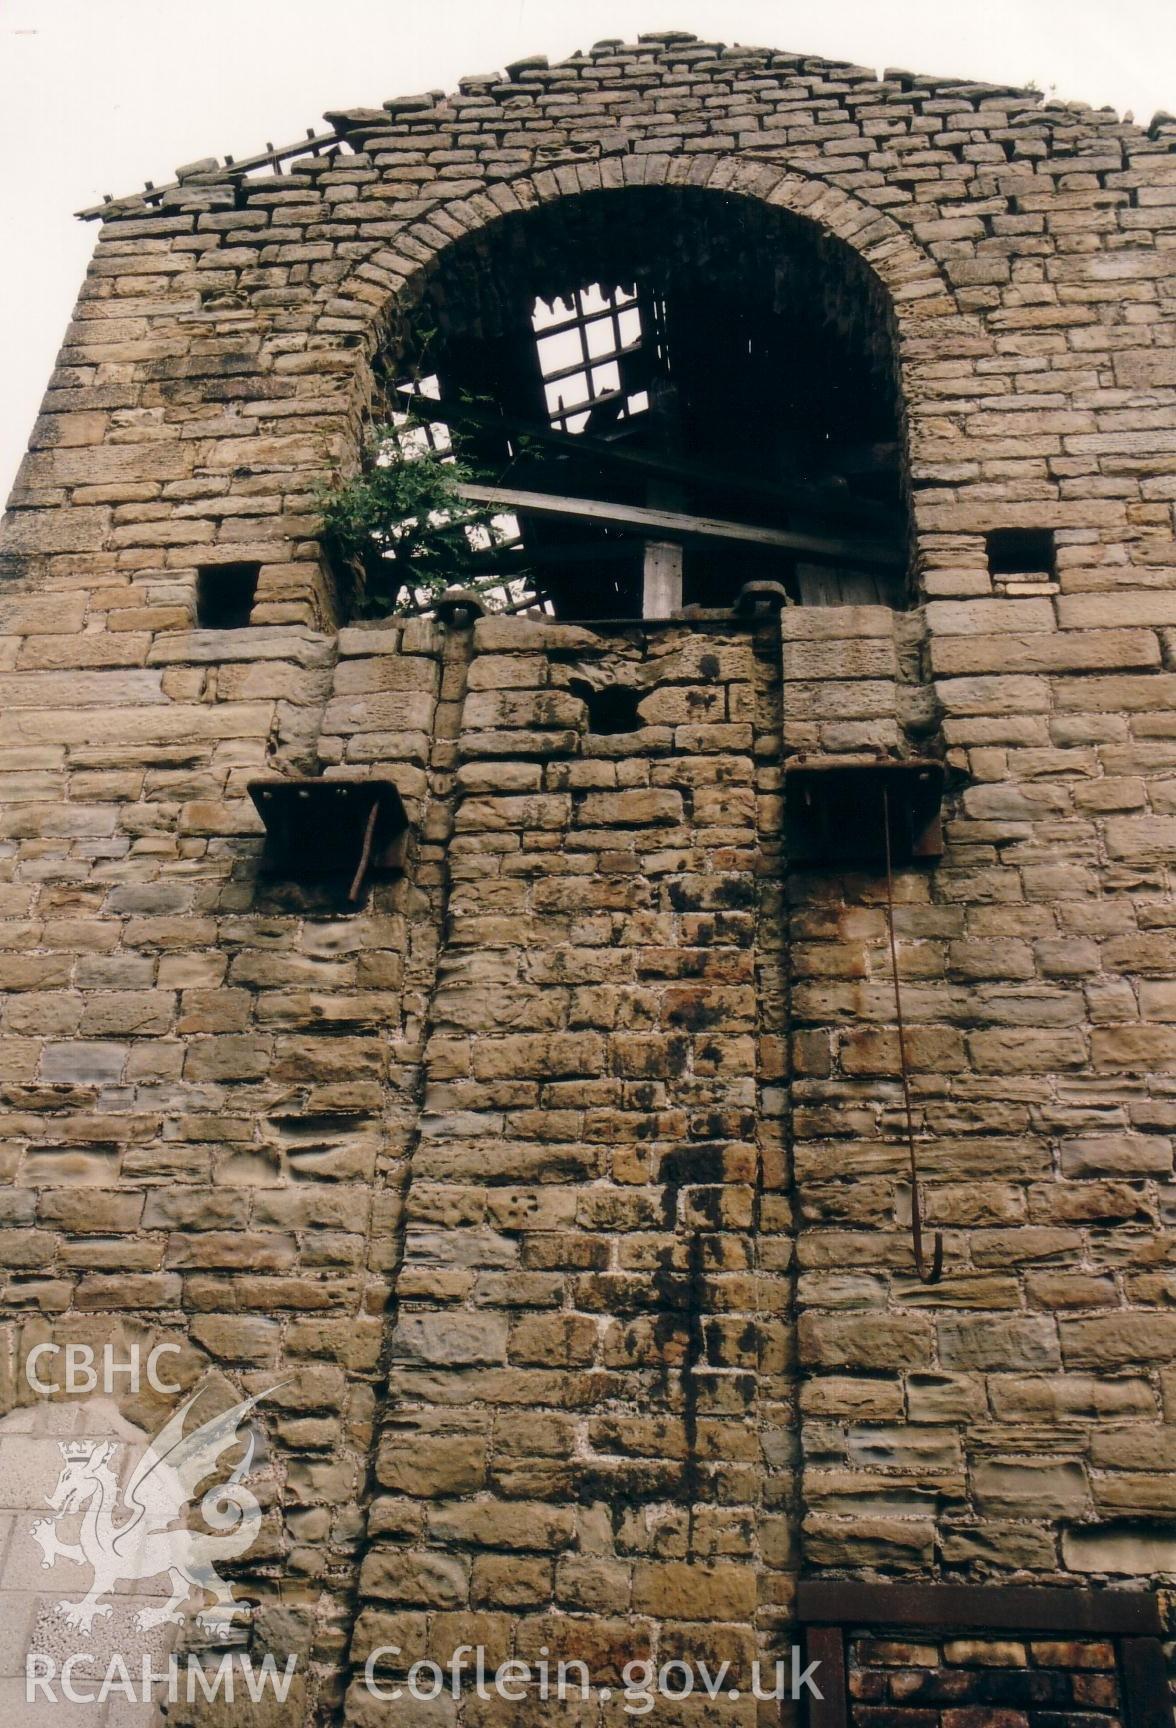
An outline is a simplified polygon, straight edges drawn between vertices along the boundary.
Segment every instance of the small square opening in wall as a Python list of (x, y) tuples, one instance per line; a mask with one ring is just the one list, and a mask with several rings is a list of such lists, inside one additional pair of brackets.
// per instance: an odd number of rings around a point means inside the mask
[(198, 570), (196, 590), (197, 627), (208, 629), (236, 629), (248, 626), (254, 602), (260, 567), (258, 563), (234, 563), (206, 566)]
[(1007, 528), (991, 531), (986, 537), (989, 570), (992, 576), (1031, 576), (1052, 581), (1055, 574), (1055, 548), (1053, 531), (1048, 529)]
[(589, 733), (607, 735), (627, 734), (639, 730), (644, 723), (638, 711), (638, 706), (645, 692), (625, 686), (615, 685), (597, 689), (583, 680), (573, 679), (568, 683), (571, 693), (586, 702)]

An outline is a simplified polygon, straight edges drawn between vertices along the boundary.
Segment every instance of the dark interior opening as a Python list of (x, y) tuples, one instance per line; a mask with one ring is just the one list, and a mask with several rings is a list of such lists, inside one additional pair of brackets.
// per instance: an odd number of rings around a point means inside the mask
[[(584, 194), (505, 219), (441, 254), (416, 309), (392, 333), (381, 365), (386, 404), (403, 409), (412, 383), (438, 403), (443, 437), (457, 427), (458, 451), (497, 487), (676, 514), (683, 604), (727, 608), (748, 580), (779, 580), (800, 604), (905, 603), (908, 535), (903, 431), (892, 310), (881, 283), (851, 248), (790, 213), (743, 198), (689, 187)], [(486, 571), (522, 575), (521, 593), (559, 618), (640, 617), (647, 532), (590, 513), (528, 512), (518, 508), (518, 536), (486, 552)], [(726, 538), (709, 531), (717, 521), (751, 531)]]
[(992, 531), (986, 537), (989, 570), (992, 575), (1031, 575), (1051, 579), (1056, 572), (1054, 531), (1047, 529), (1007, 528)]
[(205, 566), (198, 571), (196, 589), (197, 627), (211, 629), (234, 629), (248, 626), (255, 598), (260, 566), (256, 563), (237, 563)]
[(644, 692), (618, 684), (596, 690), (584, 680), (574, 679), (569, 682), (570, 692), (584, 701), (588, 712), (588, 729), (590, 733), (607, 735), (628, 733), (638, 730), (644, 723), (637, 711)]

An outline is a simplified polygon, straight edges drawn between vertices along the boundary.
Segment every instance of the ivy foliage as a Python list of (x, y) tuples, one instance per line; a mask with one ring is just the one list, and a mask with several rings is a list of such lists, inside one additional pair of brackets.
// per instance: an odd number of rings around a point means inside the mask
[(469, 504), (458, 492), (459, 486), (488, 478), (462, 456), (456, 432), (451, 449), (435, 449), (427, 428), (427, 398), (421, 398), (420, 419), (412, 412), (368, 429), (357, 474), (320, 490), (316, 498), (328, 546), (354, 573), (353, 612), (367, 618), (424, 612), (447, 588), (457, 586), (502, 599), (502, 576), (487, 566), (487, 553), (510, 537), (495, 521), (495, 510)]

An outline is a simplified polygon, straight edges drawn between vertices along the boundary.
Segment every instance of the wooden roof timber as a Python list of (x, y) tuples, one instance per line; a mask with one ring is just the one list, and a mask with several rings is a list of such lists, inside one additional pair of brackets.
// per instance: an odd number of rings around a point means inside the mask
[(142, 204), (154, 205), (167, 195), (187, 187), (195, 191), (210, 184), (226, 184), (235, 177), (239, 179), (257, 168), (271, 167), (275, 174), (282, 174), (282, 163), (304, 155), (320, 156), (325, 150), (343, 143), (343, 134), (338, 131), (319, 133), (312, 127), (306, 129), (305, 136), (292, 144), (275, 148), (268, 144), (265, 151), (243, 159), (226, 155), (223, 161), (201, 173), (179, 176), (174, 180), (157, 186), (151, 182), (146, 182), (143, 190), (116, 198), (104, 193), (103, 203), (74, 212), (76, 219), (87, 221), (106, 218), (119, 213), (122, 205), (132, 212)]
[(779, 550), (817, 562), (899, 569), (905, 567), (905, 558), (886, 542), (795, 532), (665, 510), (619, 504), (608, 501), (464, 483), (454, 489), (467, 502), (521, 515), (583, 521), (626, 529), (646, 539), (660, 539), (688, 543), (732, 542)]
[[(709, 464), (667, 454), (631, 450), (585, 433), (570, 433), (474, 404), (417, 395), (405, 386), (397, 386), (399, 393), (426, 418), (449, 424), (464, 421), (512, 435), (604, 465), (630, 469), (652, 477), (691, 482), (796, 509), (815, 516), (833, 516), (843, 522), (860, 522), (901, 537), (903, 525), (898, 514), (884, 505), (850, 495), (844, 488), (791, 482), (762, 481), (714, 467)], [(594, 403), (562, 411), (566, 415), (590, 411)]]

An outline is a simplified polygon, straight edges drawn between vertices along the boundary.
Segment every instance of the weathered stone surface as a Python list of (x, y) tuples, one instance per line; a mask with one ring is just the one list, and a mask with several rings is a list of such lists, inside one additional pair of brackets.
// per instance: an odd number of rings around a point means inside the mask
[[(1176, 1347), (1170, 1231), (1176, 1006), (1171, 867), (1176, 849), (1176, 382), (1170, 356), (1172, 130), (1038, 97), (658, 34), (365, 109), (333, 115), (352, 145), (244, 178), (199, 162), (157, 203), (113, 203), (0, 538), (0, 1087), (0, 1389), (19, 1424), (29, 1409), (12, 1366), (31, 1342), (165, 1337), (182, 1344), (182, 1379), (256, 1406), (264, 1539), (233, 1575), (257, 1609), (251, 1634), (314, 1652), (297, 1720), (334, 1719), (352, 1670), (382, 1641), (444, 1662), (459, 1644), (583, 1657), (598, 1684), (644, 1653), (736, 1659), (788, 1644), (796, 1575), (1150, 1584), (1170, 1572)], [(358, 413), (416, 318), (493, 353), (501, 317), (603, 265), (634, 269), (633, 246), (706, 288), (725, 247), (742, 282), (777, 281), (781, 307), (827, 320), (901, 391), (910, 606), (789, 604), (775, 621), (708, 615), (595, 627), (529, 616), (353, 622), (318, 541), (317, 484), (354, 460)], [(903, 1640), (859, 1630), (861, 1710), (961, 1727), (1038, 1708), (1080, 1723), (1114, 1709), (1115, 1654), (1090, 1639), (1020, 1640), (940, 1628)], [(905, 1025), (898, 1033), (882, 858), (798, 865), (783, 804), (784, 755), (942, 758), (944, 853), (893, 860), (894, 929)], [(316, 774), (395, 781), (411, 822), (401, 858), (346, 900), (359, 845), (333, 880), (263, 840), (248, 781)], [(250, 625), (194, 629), (201, 568), (256, 566)], [(904, 1057), (925, 1228), (945, 1233), (944, 1278), (915, 1276)], [(430, 1713), (497, 1721), (471, 1697)], [(385, 1718), (358, 1684), (348, 1719)], [(596, 698), (628, 691), (619, 731)]]
[(409, 1360), (450, 1364), (501, 1361), (505, 1356), (507, 1325), (502, 1317), (491, 1315), (408, 1314), (400, 1320), (394, 1338), (394, 1347), (398, 1355)]

